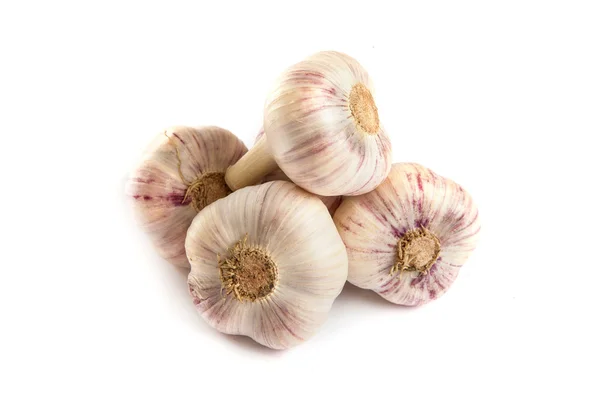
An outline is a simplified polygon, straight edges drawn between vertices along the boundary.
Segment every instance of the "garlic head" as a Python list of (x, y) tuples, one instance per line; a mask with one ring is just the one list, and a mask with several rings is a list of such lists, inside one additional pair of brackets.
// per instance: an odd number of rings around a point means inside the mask
[(347, 249), (349, 261), (349, 282), (359, 287), (372, 290), (391, 302), (404, 305), (420, 305), (437, 298), (447, 291), (456, 278), (460, 269), (476, 246), (480, 229), (478, 211), (470, 195), (459, 185), (418, 164), (401, 163), (394, 164), (387, 179), (372, 192), (356, 197), (345, 198), (333, 218)]
[(185, 245), (191, 269), (188, 279), (189, 291), (200, 314), (211, 326), (226, 334), (246, 335), (263, 345), (276, 349), (289, 348), (310, 338), (324, 322), (334, 300), (341, 291), (347, 277), (347, 257), (345, 247), (325, 206), (315, 196), (288, 182), (277, 181), (240, 189), (208, 206), (196, 216), (189, 229)]
[(373, 84), (365, 69), (353, 58), (345, 54), (333, 51), (323, 51), (315, 54), (289, 68), (279, 77), (266, 101), (264, 116), (264, 127), (272, 155), (279, 166), (294, 183), (315, 194), (330, 196), (339, 195), (349, 196), (362, 194), (371, 191), (385, 179), (391, 167), (391, 143), (380, 122), (378, 110), (373, 97)]
[(388, 174), (391, 164), (391, 143), (380, 122), (378, 110), (373, 97), (373, 85), (367, 73), (357, 61), (345, 54), (332, 51), (318, 53), (290, 67), (280, 76), (266, 100), (263, 125), (266, 135), (258, 140), (254, 147), (238, 162), (227, 170), (225, 177), (227, 183), (232, 190), (259, 183), (264, 176), (279, 167), (291, 181), (312, 193), (323, 196), (350, 196), (365, 193), (375, 188)]
[(132, 173), (127, 184), (126, 193), (132, 200), (135, 215), (141, 227), (150, 237), (153, 244), (160, 256), (176, 266), (189, 268), (184, 246), (187, 229), (198, 212), (209, 204), (231, 193), (223, 178), (227, 168), (241, 158), (247, 150), (243, 142), (230, 132), (219, 127), (203, 127), (197, 128), (180, 126), (168, 129), (158, 134), (146, 150), (141, 160)]

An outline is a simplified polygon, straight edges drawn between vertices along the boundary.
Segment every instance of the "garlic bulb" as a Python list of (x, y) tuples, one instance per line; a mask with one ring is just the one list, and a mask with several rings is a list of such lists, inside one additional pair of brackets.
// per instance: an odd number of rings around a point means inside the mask
[(159, 254), (174, 265), (189, 268), (184, 246), (187, 229), (198, 212), (207, 205), (231, 193), (224, 180), (224, 173), (227, 168), (241, 158), (247, 150), (244, 144), (237, 137), (227, 130), (216, 127), (174, 127), (158, 134), (146, 151), (141, 161), (130, 176), (126, 191), (132, 199), (136, 216), (143, 230), (148, 233)]
[(360, 196), (344, 199), (334, 216), (335, 223), (348, 251), (349, 265), (348, 281), (359, 287), (372, 290), (391, 302), (404, 305), (418, 305), (426, 303), (444, 294), (456, 278), (460, 269), (476, 246), (480, 226), (477, 209), (470, 195), (459, 185), (417, 164), (402, 163), (393, 165), (388, 178), (372, 192)]
[(315, 196), (288, 182), (278, 181), (241, 189), (205, 208), (193, 221), (189, 229), (185, 245), (191, 268), (188, 280), (189, 291), (200, 314), (212, 326), (223, 333), (245, 335), (263, 345), (277, 349), (289, 348), (311, 337), (325, 320), (332, 303), (341, 291), (347, 277), (347, 257), (344, 245), (326, 208)]
[[(318, 198), (324, 203), (328, 210), (332, 217), (341, 203), (342, 199), (342, 196), (323, 196), (317, 195)], [(292, 182), (290, 178), (278, 167), (275, 170), (267, 174), (261, 181), (261, 183), (264, 183), (278, 180)], [(264, 129), (261, 128), (255, 140), (255, 145), (259, 140), (264, 134)]]
[(380, 123), (378, 111), (374, 101), (372, 83), (367, 73), (357, 61), (342, 53), (328, 51), (318, 53), (289, 68), (280, 76), (266, 102), (264, 114), (264, 127), (266, 134), (242, 159), (227, 171), (226, 180), (232, 190), (259, 182), (262, 177), (279, 166), (294, 183), (313, 193), (324, 196), (357, 195), (371, 191), (385, 179), (391, 166), (391, 143)]

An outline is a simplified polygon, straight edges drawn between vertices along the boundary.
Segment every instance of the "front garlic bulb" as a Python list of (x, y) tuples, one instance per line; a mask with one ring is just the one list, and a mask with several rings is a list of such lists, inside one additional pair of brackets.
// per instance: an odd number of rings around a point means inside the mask
[(373, 96), (373, 85), (366, 71), (356, 60), (342, 53), (331, 51), (317, 53), (301, 62), (290, 67), (280, 76), (266, 101), (264, 113), (264, 128), (266, 135), (237, 163), (228, 170), (226, 176), (227, 184), (233, 189), (257, 183), (265, 175), (279, 166), (294, 183), (313, 193), (324, 196), (357, 195), (371, 191), (385, 179), (391, 166), (391, 147), (390, 140), (380, 124), (379, 115)]
[(342, 290), (347, 277), (347, 257), (344, 245), (326, 208), (318, 198), (289, 182), (277, 181), (241, 189), (207, 207), (196, 216), (189, 229), (185, 245), (191, 268), (188, 279), (189, 291), (200, 314), (210, 325), (223, 333), (245, 335), (270, 348), (283, 349), (296, 345), (311, 337), (324, 322), (334, 300)]
[(243, 142), (230, 132), (219, 127), (173, 127), (158, 134), (146, 151), (142, 159), (131, 175), (127, 185), (126, 193), (133, 199), (134, 210), (140, 226), (150, 237), (154, 246), (160, 255), (175, 266), (189, 268), (184, 245), (187, 230), (196, 214), (207, 205), (231, 193), (224, 180), (224, 174), (227, 168), (241, 158), (248, 151)]
[(447, 291), (456, 278), (460, 269), (476, 246), (480, 227), (477, 209), (470, 195), (456, 183), (417, 164), (402, 163), (394, 164), (387, 179), (372, 192), (360, 196), (344, 199), (334, 216), (335, 223), (347, 249), (349, 262), (349, 282), (359, 287), (372, 290), (389, 301), (397, 304), (414, 306), (423, 304), (437, 298)]

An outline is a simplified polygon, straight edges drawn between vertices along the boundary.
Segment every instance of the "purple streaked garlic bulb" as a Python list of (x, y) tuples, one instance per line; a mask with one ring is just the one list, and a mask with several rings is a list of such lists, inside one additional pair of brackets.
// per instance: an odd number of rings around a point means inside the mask
[(198, 311), (208, 324), (226, 334), (245, 335), (265, 346), (276, 349), (285, 349), (296, 345), (313, 336), (325, 320), (334, 300), (342, 290), (347, 277), (347, 257), (345, 247), (325, 206), (317, 197), (288, 182), (278, 181), (241, 189), (207, 207), (195, 217), (189, 229), (185, 245), (191, 268), (188, 280), (189, 290)]
[(333, 218), (347, 249), (349, 261), (348, 281), (359, 287), (372, 290), (392, 303), (414, 306), (426, 303), (437, 298), (447, 291), (456, 278), (460, 269), (476, 246), (480, 227), (477, 209), (470, 195), (459, 185), (418, 164), (401, 163), (393, 165), (390, 173), (386, 180), (372, 192), (356, 197), (345, 198)]
[(216, 200), (226, 196), (231, 192), (224, 180), (224, 174), (227, 168), (241, 158), (248, 151), (244, 144), (232, 133), (219, 127), (173, 127), (157, 135), (134, 170), (129, 179), (126, 192), (132, 198), (134, 211), (140, 226), (149, 236), (159, 255), (175, 266), (189, 268), (184, 246), (186, 233), (193, 219), (199, 211)]
[[(341, 203), (342, 200), (342, 196), (323, 196), (317, 195), (318, 198), (324, 203), (328, 210), (332, 217)], [(275, 170), (267, 174), (261, 181), (261, 183), (269, 182), (278, 180), (292, 182), (290, 178), (278, 167)], [(255, 145), (264, 134), (264, 129), (261, 128), (255, 140)]]
[(264, 128), (266, 135), (237, 163), (226, 171), (226, 181), (233, 190), (256, 183), (264, 176), (279, 166), (292, 181), (308, 191), (322, 196), (357, 195), (371, 191), (385, 179), (391, 166), (391, 143), (381, 125), (373, 94), (373, 85), (366, 71), (356, 60), (342, 53), (331, 51), (323, 51), (315, 54), (287, 69), (276, 82), (266, 101), (264, 113)]

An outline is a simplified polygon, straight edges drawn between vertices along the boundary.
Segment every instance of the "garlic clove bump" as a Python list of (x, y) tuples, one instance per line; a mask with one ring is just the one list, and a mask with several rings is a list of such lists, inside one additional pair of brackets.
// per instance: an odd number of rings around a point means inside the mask
[[(326, 196), (316, 195), (326, 206), (331, 216), (333, 216), (335, 212), (341, 203), (342, 199), (342, 196)], [(275, 170), (267, 174), (261, 181), (263, 183), (280, 180), (282, 181), (293, 182), (278, 166)], [(264, 134), (264, 130), (262, 127), (255, 140), (255, 145), (259, 140)]]

